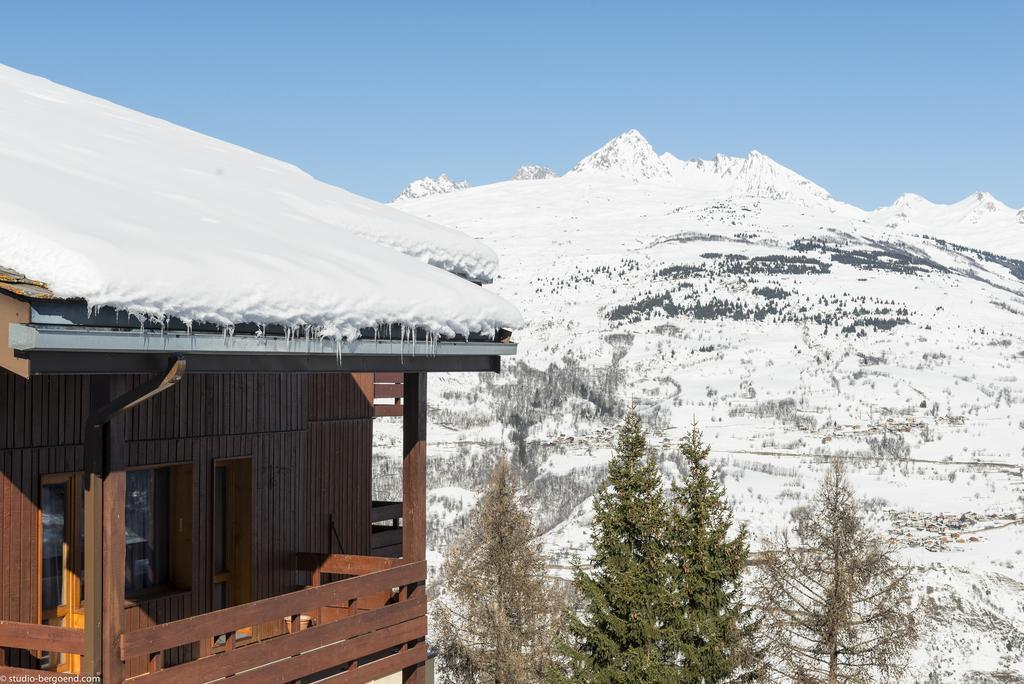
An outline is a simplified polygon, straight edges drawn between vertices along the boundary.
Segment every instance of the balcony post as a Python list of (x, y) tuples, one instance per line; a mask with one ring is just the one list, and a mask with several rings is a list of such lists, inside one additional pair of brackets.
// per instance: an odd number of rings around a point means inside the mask
[[(403, 521), (402, 546), (403, 560), (410, 562), (426, 560), (426, 487), (427, 373), (404, 373), (403, 439)], [(403, 669), (403, 681), (407, 684), (424, 684), (426, 676), (425, 662)], [(425, 586), (420, 585), (409, 588), (409, 599), (426, 590)]]
[[(105, 682), (112, 684), (123, 681), (123, 672), (119, 643), (123, 629), (125, 570), (125, 479), (123, 445), (123, 422), (119, 414), (97, 428), (89, 424), (85, 426), (84, 468), (85, 472), (84, 531), (85, 552), (83, 578), (85, 623), (84, 627), (85, 651), (82, 662), (82, 674), (98, 676)], [(89, 380), (89, 400), (90, 416), (111, 402), (111, 380), (109, 376), (92, 376)]]

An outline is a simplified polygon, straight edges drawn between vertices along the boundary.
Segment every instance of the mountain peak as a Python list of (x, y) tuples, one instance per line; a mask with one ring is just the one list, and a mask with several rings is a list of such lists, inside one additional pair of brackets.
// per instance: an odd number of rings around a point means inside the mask
[(433, 195), (446, 194), (470, 188), (468, 181), (452, 181), (446, 173), (443, 173), (435, 179), (428, 177), (412, 181), (393, 201), (395, 202), (425, 197)]
[(522, 165), (515, 173), (512, 177), (512, 180), (540, 180), (557, 177), (554, 171), (545, 166), (538, 165)]
[(1008, 207), (991, 194), (985, 191), (978, 191), (961, 201), (965, 204), (974, 204), (983, 206), (995, 211)]
[(596, 174), (620, 176), (635, 181), (667, 178), (671, 176), (669, 168), (657, 154), (645, 137), (635, 129), (631, 129), (611, 140), (599, 149), (583, 159), (570, 170), (568, 174)]
[(891, 205), (892, 208), (905, 210), (933, 204), (921, 195), (914, 193), (904, 193), (897, 198)]
[(955, 205), (955, 206), (968, 210), (962, 221), (973, 224), (979, 223), (986, 220), (994, 215), (1013, 212), (1009, 207), (987, 192), (977, 191)]

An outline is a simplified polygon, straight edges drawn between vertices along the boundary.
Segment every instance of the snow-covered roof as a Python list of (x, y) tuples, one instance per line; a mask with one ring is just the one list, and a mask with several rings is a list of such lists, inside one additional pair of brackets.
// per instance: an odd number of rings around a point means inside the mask
[(468, 236), (319, 181), (294, 166), (16, 70), (0, 65), (0, 267), (45, 284), (57, 298), (85, 299), (90, 306), (109, 306), (142, 314), (229, 325), (245, 322), (313, 326), (328, 335), (352, 338), (360, 329), (396, 323), (443, 335), (481, 333), (521, 326), (521, 316), (512, 304), (470, 281), (489, 282), (498, 266), (495, 252)]

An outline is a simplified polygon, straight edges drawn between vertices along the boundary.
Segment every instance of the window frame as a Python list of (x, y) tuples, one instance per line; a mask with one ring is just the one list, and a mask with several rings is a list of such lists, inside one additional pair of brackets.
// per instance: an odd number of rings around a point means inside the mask
[[(127, 508), (127, 484), (128, 474), (134, 472), (163, 470), (167, 472), (166, 513), (165, 517), (167, 528), (162, 533), (166, 538), (166, 578), (161, 582), (137, 591), (129, 591), (127, 559), (128, 548), (127, 537), (125, 543), (125, 607), (137, 606), (150, 600), (191, 592), (194, 582), (192, 539), (195, 532), (193, 516), (194, 498), (194, 468), (192, 462), (133, 466), (125, 468), (125, 504)], [(177, 554), (184, 554), (186, 563), (175, 565), (174, 559)], [(180, 521), (181, 527), (178, 532), (174, 532), (175, 521)], [(188, 494), (186, 500), (181, 500), (182, 489)], [(127, 536), (127, 510), (125, 524)]]
[[(35, 598), (40, 624), (45, 624), (84, 609), (84, 472), (74, 471), (63, 473), (40, 474), (38, 482), (36, 565), (36, 585)], [(149, 600), (191, 592), (194, 586), (193, 540), (195, 535), (194, 506), (196, 501), (194, 491), (194, 463), (187, 462), (127, 467), (125, 470), (127, 500), (127, 473), (139, 471), (167, 469), (170, 480), (167, 495), (167, 581), (140, 591), (129, 592), (127, 567), (125, 581), (125, 608), (136, 606)], [(64, 601), (55, 608), (45, 608), (43, 602), (43, 487), (62, 483), (66, 486), (65, 511), (65, 544), (62, 570), (64, 574)], [(127, 565), (127, 539), (124, 560)], [(176, 564), (175, 557), (179, 555), (184, 556)], [(179, 529), (174, 531), (176, 521)]]

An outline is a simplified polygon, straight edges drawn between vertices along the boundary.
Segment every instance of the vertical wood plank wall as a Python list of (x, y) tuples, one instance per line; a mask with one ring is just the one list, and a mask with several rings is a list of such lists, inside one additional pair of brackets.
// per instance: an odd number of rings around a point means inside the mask
[[(192, 464), (194, 539), (191, 590), (143, 601), (126, 609), (126, 631), (211, 610), (212, 565), (211, 522), (213, 461), (218, 458), (251, 457), (253, 470), (252, 599), (259, 599), (296, 589), (295, 554), (300, 551), (327, 552), (333, 542), (333, 551), (369, 555), (370, 537), (372, 423), (372, 374), (320, 374), (186, 375), (176, 387), (131, 410), (125, 417), (126, 467)], [(0, 619), (35, 623), (39, 621), (39, 522), (38, 503), (41, 475), (82, 471), (84, 422), (89, 379), (81, 376), (36, 377), (27, 381), (0, 369)], [(195, 656), (190, 647), (168, 654), (168, 663)], [(144, 662), (129, 663), (127, 677), (144, 671)], [(31, 667), (23, 652), (11, 664)], [(338, 536), (333, 540), (328, 521), (332, 516)], [(143, 382), (143, 376), (127, 378), (129, 386)], [(277, 628), (268, 626), (259, 637)]]

